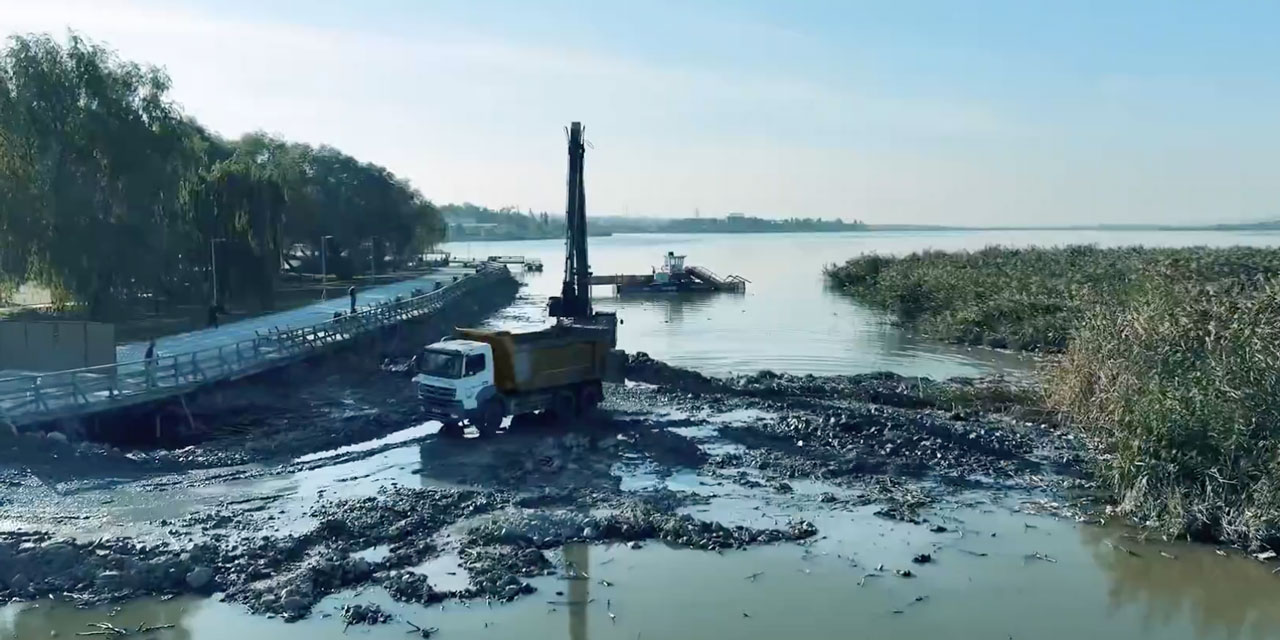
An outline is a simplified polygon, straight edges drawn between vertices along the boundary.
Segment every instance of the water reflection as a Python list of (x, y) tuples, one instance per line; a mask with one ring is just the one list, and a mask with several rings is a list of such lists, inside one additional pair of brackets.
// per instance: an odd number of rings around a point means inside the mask
[[(1114, 613), (1127, 608), (1141, 609), (1144, 629), (1151, 630), (1166, 628), (1180, 620), (1188, 620), (1199, 637), (1221, 636), (1229, 638), (1280, 638), (1280, 602), (1275, 599), (1276, 579), (1264, 565), (1237, 555), (1222, 558), (1208, 546), (1144, 544), (1120, 538), (1123, 528), (1081, 527), (1082, 537), (1093, 549), (1094, 560), (1109, 578), (1107, 596), (1109, 610)], [(1140, 555), (1131, 555), (1114, 545), (1120, 545)], [(1160, 555), (1161, 550), (1173, 555), (1172, 559)]]
[(568, 600), (569, 636), (570, 640), (586, 640), (588, 636), (588, 605), (590, 598), (590, 567), (589, 546), (582, 544), (568, 544), (563, 549), (566, 570), (571, 570), (568, 591)]
[(200, 605), (198, 601), (190, 599), (174, 599), (169, 601), (139, 600), (132, 602), (115, 615), (103, 610), (84, 610), (65, 603), (47, 601), (0, 609), (0, 638), (33, 639), (54, 637), (75, 637), (79, 634), (99, 630), (88, 625), (105, 622), (133, 632), (141, 626), (149, 627), (172, 624), (172, 628), (154, 631), (144, 636), (156, 640), (190, 640), (193, 636), (186, 623), (189, 607)]
[(595, 304), (600, 308), (617, 312), (625, 318), (629, 310), (656, 312), (663, 322), (678, 325), (682, 324), (687, 315), (691, 317), (704, 316), (714, 304), (743, 299), (746, 294), (719, 294), (712, 292), (683, 292), (666, 294), (658, 293), (631, 294), (601, 299), (597, 293)]

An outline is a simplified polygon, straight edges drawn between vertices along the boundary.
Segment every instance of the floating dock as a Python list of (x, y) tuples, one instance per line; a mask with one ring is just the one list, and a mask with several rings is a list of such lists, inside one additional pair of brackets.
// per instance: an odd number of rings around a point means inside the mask
[(488, 262), (510, 265), (522, 265), (525, 271), (543, 272), (543, 264), (541, 260), (536, 258), (528, 258), (524, 256), (508, 255), (500, 256), (497, 255), (488, 257)]
[(662, 268), (655, 268), (651, 274), (633, 275), (592, 275), (591, 285), (612, 285), (616, 294), (643, 293), (692, 292), (697, 291), (743, 293), (749, 280), (737, 275), (731, 275), (723, 277), (704, 267), (684, 264), (686, 256), (667, 252)]

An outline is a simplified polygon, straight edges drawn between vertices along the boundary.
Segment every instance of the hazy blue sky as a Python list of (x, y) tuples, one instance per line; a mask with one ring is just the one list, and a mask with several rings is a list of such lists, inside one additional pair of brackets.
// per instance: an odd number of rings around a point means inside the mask
[(175, 98), (203, 123), (230, 137), (256, 128), (311, 143), (328, 143), (408, 177), (431, 199), (562, 210), (564, 171), (562, 126), (582, 119), (594, 144), (586, 163), (590, 212), (671, 215), (741, 211), (761, 214), (859, 218), (882, 223), (1046, 223), (1233, 221), (1280, 215), (1280, 2), (1058, 2), (1019, 0), (1004, 2), (637, 1), (195, 0), (0, 0), (0, 32), (79, 30), (132, 58), (165, 66), (173, 77)]

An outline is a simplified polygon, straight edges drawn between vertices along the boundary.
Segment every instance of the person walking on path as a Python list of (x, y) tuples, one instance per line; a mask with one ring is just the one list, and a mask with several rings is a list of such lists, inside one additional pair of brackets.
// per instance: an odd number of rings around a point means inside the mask
[(209, 327), (216, 329), (218, 328), (218, 312), (219, 310), (217, 305), (210, 305), (208, 309), (207, 322)]
[(156, 341), (154, 339), (150, 340), (144, 355), (147, 385), (149, 388), (155, 386)]
[(348, 290), (348, 294), (350, 299), (350, 312), (354, 314), (356, 311), (357, 297), (355, 285), (351, 285)]

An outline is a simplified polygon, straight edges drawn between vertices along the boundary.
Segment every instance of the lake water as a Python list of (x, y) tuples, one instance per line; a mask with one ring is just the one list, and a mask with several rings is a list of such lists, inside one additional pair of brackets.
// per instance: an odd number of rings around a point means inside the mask
[[(994, 244), (1017, 246), (1074, 244), (1175, 246), (1194, 245), (1279, 245), (1280, 233), (1036, 231), (913, 231), (824, 234), (630, 234), (590, 239), (590, 261), (595, 274), (649, 274), (668, 251), (687, 255), (686, 264), (703, 266), (722, 275), (737, 274), (750, 280), (745, 294), (654, 295), (616, 297), (607, 285), (594, 288), (596, 308), (617, 312), (625, 324), (619, 329), (619, 347), (629, 351), (644, 351), (657, 358), (716, 376), (766, 369), (802, 374), (849, 374), (888, 369), (902, 374), (941, 377), (1023, 371), (1034, 363), (1032, 358), (985, 349), (946, 345), (916, 337), (893, 326), (884, 315), (825, 287), (822, 268), (863, 253), (901, 254), (928, 249), (977, 249)], [(526, 275), (528, 299), (524, 310), (535, 325), (546, 319), (539, 314), (547, 296), (558, 294), (563, 275), (564, 241), (450, 243), (444, 247), (456, 256), (482, 258), (492, 255), (520, 255), (543, 260), (546, 272)]]
[[(719, 555), (650, 544), (636, 551), (622, 546), (570, 547), (562, 553), (594, 577), (590, 582), (537, 578), (538, 593), (503, 606), (447, 604), (446, 610), (398, 605), (377, 588), (332, 596), (319, 605), (311, 618), (295, 624), (245, 614), (241, 607), (207, 599), (147, 600), (111, 609), (83, 611), (49, 601), (0, 607), (0, 639), (72, 637), (89, 623), (106, 620), (123, 627), (172, 623), (176, 627), (147, 636), (159, 640), (406, 638), (404, 623), (346, 630), (332, 615), (348, 602), (375, 602), (420, 625), (440, 627), (439, 638), (618, 639), (939, 638), (1075, 640), (1079, 638), (1218, 639), (1280, 638), (1280, 579), (1265, 565), (1233, 552), (1224, 557), (1210, 547), (1139, 540), (1125, 527), (1097, 527), (1016, 510), (1032, 495), (984, 496), (927, 514), (950, 529), (942, 534), (860, 512), (832, 510), (815, 497), (829, 488), (801, 480), (793, 483), (803, 506), (770, 502), (770, 496), (690, 477), (630, 478), (629, 483), (664, 482), (671, 488), (714, 496), (709, 504), (689, 508), (689, 514), (732, 524), (770, 526), (779, 514), (809, 518), (822, 534), (811, 546), (775, 545)], [(1013, 354), (946, 346), (913, 337), (889, 324), (885, 317), (823, 287), (821, 267), (864, 252), (895, 254), (925, 249), (974, 249), (994, 244), (1280, 245), (1277, 233), (925, 232), (710, 236), (631, 235), (591, 239), (595, 273), (646, 273), (668, 250), (688, 255), (688, 262), (751, 279), (746, 295), (616, 298), (605, 286), (597, 289), (597, 308), (620, 313), (619, 346), (715, 375), (770, 369), (795, 373), (833, 374), (886, 370), (937, 377), (1026, 371), (1034, 361)], [(521, 255), (543, 259), (547, 272), (528, 275), (524, 299), (493, 322), (508, 327), (545, 323), (544, 298), (559, 291), (563, 246), (558, 240), (449, 245), (456, 256)], [(358, 463), (360, 482), (342, 483), (349, 492), (373, 492), (382, 481), (431, 482), (415, 474), (420, 449), (412, 445)], [(912, 567), (910, 558), (927, 551), (936, 559), (910, 579), (892, 577), (891, 569)], [(309, 504), (316, 485), (335, 486), (343, 479), (317, 478), (297, 481), (299, 505)]]

